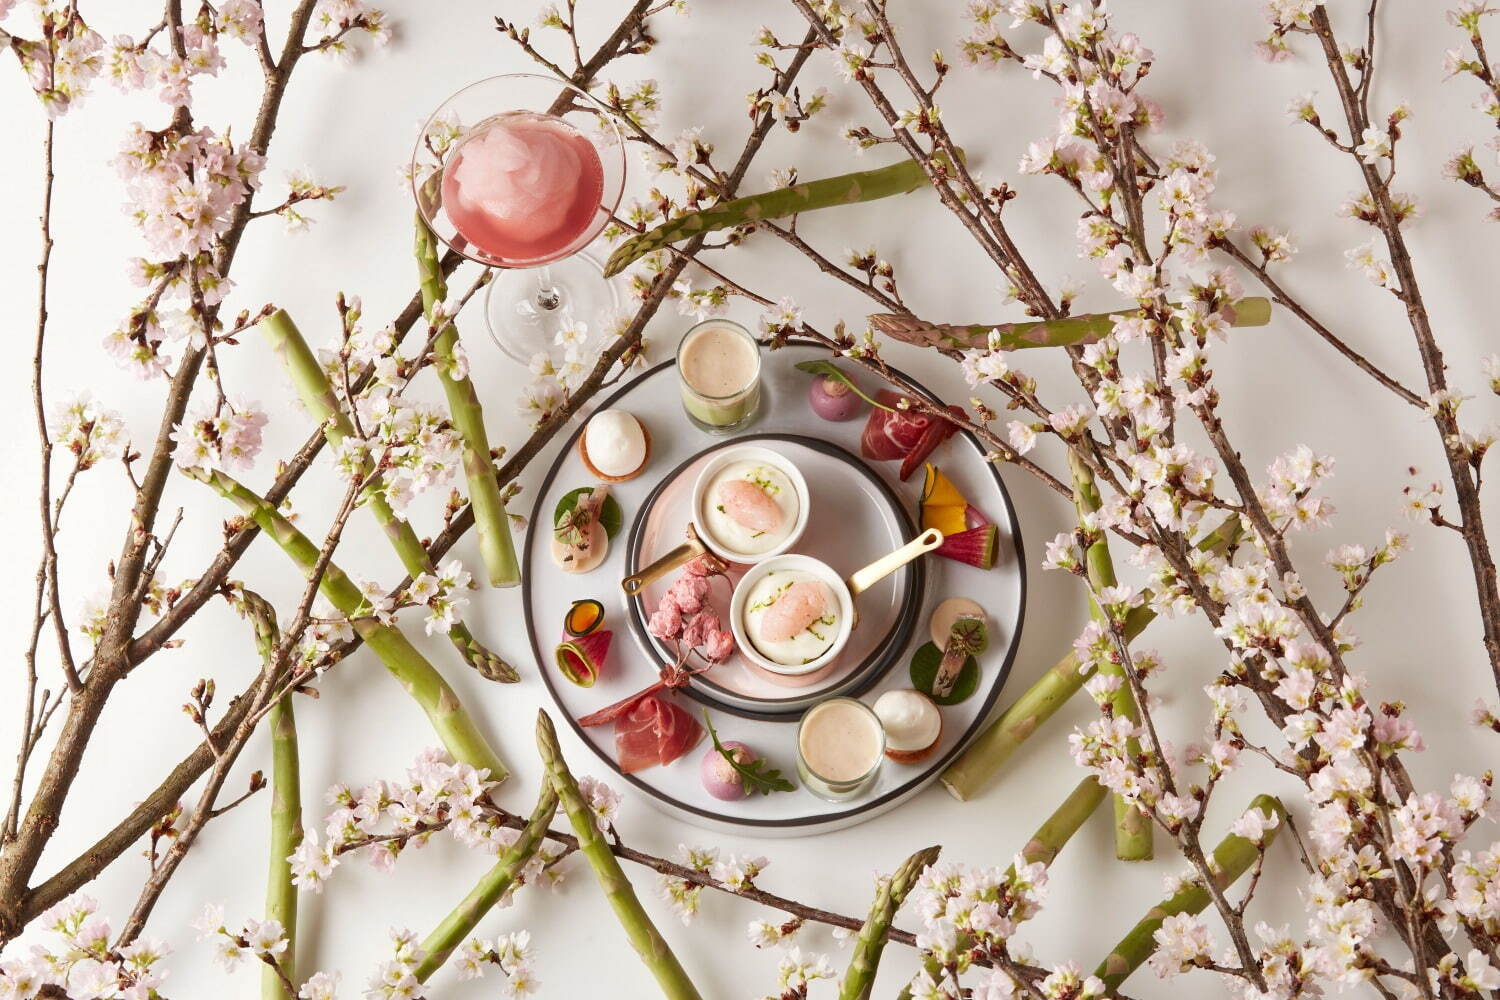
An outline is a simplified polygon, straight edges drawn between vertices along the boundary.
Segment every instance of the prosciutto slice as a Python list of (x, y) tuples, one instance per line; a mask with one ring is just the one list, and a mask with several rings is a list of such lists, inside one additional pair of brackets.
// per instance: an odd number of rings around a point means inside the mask
[(615, 737), (617, 757), (622, 772), (631, 773), (656, 765), (667, 765), (693, 749), (703, 737), (703, 727), (683, 709), (654, 695), (648, 695), (637, 700), (633, 706), (615, 721)]
[(903, 410), (899, 408), (905, 397), (890, 390), (881, 390), (876, 397), (877, 402), (892, 409), (872, 408), (862, 435), (861, 452), (866, 459), (886, 461), (903, 458), (915, 448), (934, 419), (916, 410)]
[[(872, 408), (861, 438), (861, 453), (865, 459), (884, 461), (903, 459), (900, 477), (904, 481), (944, 441), (958, 430), (952, 422), (915, 410), (900, 410), (902, 403), (912, 404), (910, 398), (889, 390), (881, 390), (876, 397), (878, 402), (893, 409)], [(964, 410), (951, 405), (948, 410), (958, 417), (964, 417)]]
[(667, 680), (662, 679), (644, 689), (601, 709), (583, 716), (577, 720), (581, 727), (590, 727), (616, 721), (643, 699), (669, 687)]
[[(904, 482), (930, 456), (937, 447), (958, 431), (958, 425), (951, 421), (940, 419), (931, 419), (915, 447), (905, 456), (898, 477)], [(946, 409), (960, 419), (966, 418), (966, 413), (959, 407), (951, 405)]]

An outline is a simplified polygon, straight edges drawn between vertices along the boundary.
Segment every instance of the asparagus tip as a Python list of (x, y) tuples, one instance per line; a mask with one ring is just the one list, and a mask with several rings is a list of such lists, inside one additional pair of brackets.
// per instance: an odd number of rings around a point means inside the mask
[(549, 756), (551, 751), (557, 747), (555, 727), (549, 715), (544, 708), (539, 708), (537, 713), (536, 736), (539, 748), (543, 751), (543, 756)]

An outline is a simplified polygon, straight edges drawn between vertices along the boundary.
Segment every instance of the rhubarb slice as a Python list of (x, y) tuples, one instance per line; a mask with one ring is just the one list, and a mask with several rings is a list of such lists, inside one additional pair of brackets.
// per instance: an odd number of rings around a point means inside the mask
[(940, 546), (935, 550), (937, 554), (985, 570), (991, 569), (995, 562), (998, 544), (998, 528), (991, 523), (946, 536)]

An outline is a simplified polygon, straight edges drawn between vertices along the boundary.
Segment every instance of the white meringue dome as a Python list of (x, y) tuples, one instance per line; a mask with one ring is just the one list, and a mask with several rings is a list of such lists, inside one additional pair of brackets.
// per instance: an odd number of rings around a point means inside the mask
[(603, 475), (614, 477), (628, 476), (640, 469), (646, 459), (647, 445), (643, 427), (635, 416), (625, 410), (609, 409), (594, 414), (584, 430), (583, 446), (589, 461)]
[(939, 738), (942, 726), (940, 710), (930, 697), (914, 689), (898, 689), (885, 692), (876, 701), (873, 708), (885, 729), (887, 749), (899, 752), (921, 751), (931, 747)]

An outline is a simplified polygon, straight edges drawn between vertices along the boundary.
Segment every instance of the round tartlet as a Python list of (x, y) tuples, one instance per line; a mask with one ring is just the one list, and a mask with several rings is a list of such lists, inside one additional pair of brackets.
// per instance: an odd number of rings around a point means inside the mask
[(959, 617), (975, 617), (983, 619), (986, 614), (982, 606), (970, 599), (962, 597), (954, 597), (941, 602), (934, 610), (930, 618), (930, 632), (932, 641), (940, 650), (944, 648), (948, 640), (953, 625)]
[(941, 739), (943, 727), (941, 711), (930, 697), (914, 689), (899, 689), (884, 692), (872, 707), (886, 732), (886, 755), (892, 760), (903, 763), (915, 763), (928, 757), (937, 747)]
[(644, 424), (632, 414), (624, 410), (610, 409), (594, 414), (579, 437), (578, 450), (585, 467), (602, 482), (623, 482), (634, 478), (642, 472), (648, 463), (651, 455), (651, 437)]

